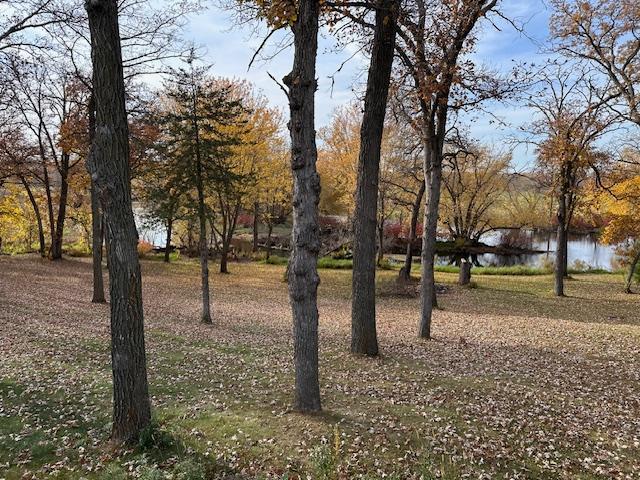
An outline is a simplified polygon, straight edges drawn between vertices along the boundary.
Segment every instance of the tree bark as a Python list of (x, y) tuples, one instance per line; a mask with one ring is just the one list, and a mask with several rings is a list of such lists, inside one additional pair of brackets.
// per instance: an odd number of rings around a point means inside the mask
[(258, 251), (258, 244), (259, 240), (258, 236), (259, 234), (258, 230), (259, 226), (259, 202), (254, 202), (253, 223), (252, 231), (253, 237), (253, 243), (252, 250), (254, 253)]
[(558, 224), (557, 228), (556, 247), (556, 255), (554, 273), (554, 292), (556, 296), (565, 296), (564, 289), (564, 282), (567, 251), (566, 207), (566, 200), (565, 189), (563, 188), (559, 197), (559, 201), (557, 215), (557, 220)]
[(112, 440), (132, 444), (138, 441), (141, 431), (150, 424), (151, 417), (147, 378), (140, 268), (137, 251), (138, 238), (132, 209), (131, 196), (128, 129), (118, 19), (117, 1), (113, 0), (86, 0), (85, 5), (88, 15), (91, 37), (93, 72), (93, 84), (96, 108), (96, 133), (92, 147), (89, 168), (102, 204), (106, 227), (109, 260), (113, 391), (113, 411)]
[(321, 410), (318, 364), (318, 324), (317, 289), (320, 281), (317, 269), (317, 262), (320, 245), (318, 218), (318, 207), (320, 195), (320, 180), (316, 167), (317, 158), (316, 135), (314, 121), (314, 97), (317, 86), (316, 77), (316, 63), (320, 4), (318, 0), (299, 0), (297, 17), (292, 28), (294, 36), (294, 59), (292, 71), (283, 80), (289, 89), (291, 152), (291, 166), (294, 184), (293, 195), (293, 226), (288, 278), (290, 300), (292, 307), (295, 379), (294, 409), (303, 412), (312, 412)]
[(425, 182), (423, 181), (421, 185), (412, 208), (412, 212), (410, 222), (410, 228), (407, 249), (405, 257), (404, 265), (401, 269), (399, 275), (400, 278), (407, 281), (410, 280), (413, 258), (413, 243), (415, 242), (417, 235), (417, 227), (420, 209), (425, 191)]
[(271, 255), (271, 247), (273, 226), (272, 223), (269, 223), (268, 228), (267, 240), (266, 245), (266, 258), (269, 259)]
[(28, 183), (25, 178), (21, 176), (20, 179), (21, 182), (25, 188), (30, 202), (35, 214), (37, 223), (38, 231), (39, 249), (39, 253), (42, 258), (46, 258), (46, 248), (45, 244), (43, 224), (41, 215), (39, 207), (31, 189)]
[(61, 157), (61, 161), (60, 180), (61, 180), (59, 201), (58, 204), (58, 210), (55, 227), (55, 232), (52, 243), (50, 253), (51, 260), (58, 260), (62, 258), (62, 251), (64, 231), (64, 225), (66, 218), (66, 211), (68, 200), (68, 192), (69, 186), (68, 182), (69, 170), (69, 154), (63, 153)]
[(102, 264), (103, 254), (102, 250), (104, 233), (103, 230), (103, 223), (102, 212), (99, 204), (99, 200), (95, 185), (92, 179), (91, 184), (91, 201), (92, 223), (92, 258), (93, 286), (92, 303), (105, 303), (104, 284), (103, 277)]
[(229, 243), (226, 238), (223, 238), (222, 246), (221, 250), (220, 273), (227, 274), (229, 273), (228, 269), (228, 265)]
[(461, 261), (460, 266), (459, 277), (458, 284), (461, 286), (465, 286), (470, 284), (471, 278), (471, 270), (472, 264), (467, 259), (463, 258)]
[(432, 313), (436, 300), (434, 262), (436, 248), (438, 215), (442, 174), (442, 160), (438, 152), (429, 143), (425, 148), (424, 171), (425, 171), (426, 201), (424, 216), (423, 238), (421, 260), (421, 315), (418, 332), (420, 338), (431, 339), (431, 321)]
[[(92, 303), (105, 303), (104, 284), (102, 266), (103, 253), (102, 248), (104, 239), (103, 218), (98, 195), (96, 187), (92, 177), (90, 186), (92, 225), (92, 260), (93, 284)], [(91, 93), (88, 104), (88, 130), (89, 144), (93, 146), (96, 130), (95, 105), (95, 97)], [(87, 169), (91, 175), (89, 166), (91, 151), (87, 157)]]
[(192, 119), (193, 123), (196, 148), (195, 152), (196, 170), (196, 184), (198, 199), (199, 239), (199, 248), (201, 272), (202, 308), (201, 319), (202, 323), (208, 324), (212, 324), (210, 308), (209, 271), (208, 265), (209, 249), (207, 243), (206, 221), (205, 200), (204, 191), (203, 168), (200, 147), (200, 137), (197, 106), (197, 86), (194, 86), (193, 98), (192, 99), (193, 115)]
[(165, 245), (164, 260), (165, 264), (170, 262), (170, 255), (171, 241), (172, 233), (173, 221), (172, 217), (167, 220), (166, 228), (167, 232), (167, 236)]
[(380, 154), (391, 71), (394, 53), (397, 17), (397, 4), (395, 0), (381, 0), (377, 6), (371, 59), (364, 102), (364, 110), (360, 134), (360, 145), (354, 217), (353, 266), (352, 289), (352, 326), (351, 353), (373, 356), (378, 354), (375, 301), (376, 245), (377, 206)]

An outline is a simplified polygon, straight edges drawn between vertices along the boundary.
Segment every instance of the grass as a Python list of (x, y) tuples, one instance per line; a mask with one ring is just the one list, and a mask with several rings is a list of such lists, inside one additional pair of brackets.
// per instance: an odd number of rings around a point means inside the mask
[[(640, 342), (639, 297), (622, 294), (622, 276), (587, 273), (567, 282), (568, 298), (554, 298), (552, 275), (474, 275), (475, 289), (458, 288), (456, 272), (437, 272), (437, 281), (448, 286), (433, 320), (433, 340), (427, 343), (414, 338), (420, 299), (407, 296), (381, 296), (376, 307), (381, 356), (373, 360), (349, 355), (350, 271), (322, 268), (319, 294), (321, 383), (324, 412), (306, 417), (291, 412), (292, 378), (290, 331), (291, 319), (283, 265), (256, 263), (230, 264), (231, 275), (211, 275), (214, 327), (199, 325), (198, 262), (181, 260), (173, 264), (143, 260), (148, 369), (155, 423), (135, 449), (115, 450), (108, 445), (110, 401), (108, 306), (90, 304), (90, 263), (83, 259), (52, 263), (32, 256), (0, 258), (0, 478), (125, 479), (300, 478), (327, 479), (368, 478), (424, 479), (469, 477), (545, 479), (586, 478), (636, 478), (640, 473), (638, 437), (640, 363), (637, 353)], [(397, 271), (380, 270), (377, 285), (382, 290), (395, 283)]]
[[(472, 274), (475, 275), (527, 276), (549, 275), (553, 273), (551, 268), (533, 267), (521, 265), (515, 265), (513, 266), (494, 266), (472, 267)], [(331, 257), (323, 257), (318, 260), (318, 269), (352, 270), (354, 262), (350, 259), (335, 259)], [(568, 273), (572, 275), (583, 274), (607, 274), (612, 273), (619, 274), (623, 272), (612, 272), (602, 269), (580, 269), (570, 268)], [(270, 258), (261, 260), (261, 263), (271, 265), (285, 265), (289, 262), (287, 258), (278, 256), (271, 256)], [(435, 271), (441, 273), (459, 273), (459, 267), (455, 265), (436, 265)], [(399, 270), (400, 265), (385, 260), (379, 268), (381, 270)]]

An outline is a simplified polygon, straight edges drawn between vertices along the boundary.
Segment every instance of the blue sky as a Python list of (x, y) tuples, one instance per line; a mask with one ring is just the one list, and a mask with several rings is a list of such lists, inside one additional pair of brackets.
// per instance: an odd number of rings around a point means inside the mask
[[(292, 49), (286, 49), (267, 61), (258, 61), (247, 71), (250, 59), (263, 38), (264, 30), (259, 29), (257, 35), (252, 26), (234, 26), (228, 13), (216, 7), (212, 7), (190, 19), (184, 34), (196, 44), (204, 47), (204, 62), (213, 64), (212, 72), (217, 75), (250, 80), (265, 94), (273, 105), (280, 106), (286, 114), (287, 109), (285, 95), (267, 73), (280, 80), (291, 69)], [(485, 20), (481, 26), (480, 38), (474, 58), (478, 62), (500, 70), (509, 70), (513, 61), (542, 61), (544, 57), (539, 51), (546, 38), (548, 30), (548, 8), (542, 0), (502, 0), (501, 13), (519, 24), (525, 24), (523, 34), (505, 21), (495, 18), (497, 29)], [(316, 120), (318, 127), (327, 124), (334, 109), (355, 99), (356, 93), (361, 87), (368, 62), (362, 55), (357, 55), (337, 74), (338, 66), (352, 55), (353, 51), (348, 47), (342, 51), (337, 51), (331, 37), (324, 34), (320, 41), (317, 67), (319, 84), (316, 100)], [(531, 120), (531, 112), (526, 108), (515, 105), (492, 104), (486, 107), (491, 114), (480, 112), (466, 119), (471, 135), (482, 142), (499, 146), (513, 136), (516, 127)], [(514, 159), (518, 165), (523, 166), (531, 161), (532, 155), (521, 146), (514, 151)], [(496, 115), (509, 124), (509, 127), (498, 127), (495, 122), (491, 123), (491, 115)], [(328, 78), (335, 73), (335, 82)]]

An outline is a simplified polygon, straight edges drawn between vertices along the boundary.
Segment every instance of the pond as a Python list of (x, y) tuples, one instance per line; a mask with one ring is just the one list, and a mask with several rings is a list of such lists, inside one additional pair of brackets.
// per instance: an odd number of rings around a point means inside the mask
[[(522, 230), (519, 234), (527, 237), (527, 248), (544, 252), (539, 253), (516, 255), (500, 255), (489, 253), (477, 255), (475, 259), (481, 266), (505, 266), (522, 265), (534, 267), (538, 267), (547, 262), (553, 262), (555, 258), (556, 243), (555, 232), (550, 231)], [(578, 261), (585, 267), (610, 270), (615, 268), (616, 261), (615, 246), (602, 244), (599, 240), (597, 234), (570, 234), (568, 241), (568, 264), (570, 268)], [(496, 230), (486, 234), (479, 240), (488, 245), (498, 245), (507, 230)], [(450, 256), (444, 256), (437, 259), (438, 264), (449, 264), (452, 260)]]

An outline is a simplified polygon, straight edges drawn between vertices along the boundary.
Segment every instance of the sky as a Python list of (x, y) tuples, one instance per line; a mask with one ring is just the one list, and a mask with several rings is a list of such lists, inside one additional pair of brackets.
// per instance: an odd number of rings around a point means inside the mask
[[(234, 25), (228, 12), (216, 7), (212, 7), (191, 17), (184, 31), (185, 36), (202, 48), (204, 63), (213, 64), (212, 73), (219, 76), (250, 80), (273, 104), (288, 112), (285, 95), (269, 74), (279, 80), (290, 71), (292, 62), (292, 48), (285, 49), (272, 58), (257, 61), (248, 69), (252, 56), (264, 38), (265, 29), (247, 25), (242, 26)], [(494, 18), (495, 26), (485, 20), (480, 27), (480, 39), (473, 58), (477, 62), (501, 71), (509, 70), (515, 61), (541, 62), (545, 55), (539, 51), (548, 34), (549, 11), (543, 0), (502, 0), (501, 13), (515, 23), (524, 26), (523, 33), (502, 19)], [(325, 32), (320, 39), (317, 72), (319, 87), (316, 96), (316, 125), (320, 127), (329, 123), (332, 112), (340, 106), (355, 100), (365, 81), (368, 59), (348, 46), (341, 51), (337, 50), (330, 36)], [(531, 120), (532, 111), (519, 105), (491, 104), (485, 107), (488, 112), (478, 112), (463, 118), (472, 138), (496, 147), (506, 146), (517, 132), (517, 127)], [(514, 149), (514, 162), (521, 167), (533, 162), (533, 153), (521, 145)], [(493, 116), (499, 117), (508, 126), (502, 126), (493, 120)], [(277, 49), (274, 41), (265, 51), (271, 53)], [(352, 57), (343, 68), (337, 71), (342, 63)]]

